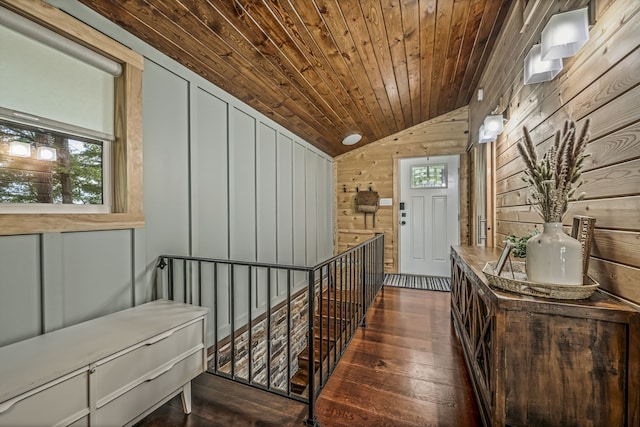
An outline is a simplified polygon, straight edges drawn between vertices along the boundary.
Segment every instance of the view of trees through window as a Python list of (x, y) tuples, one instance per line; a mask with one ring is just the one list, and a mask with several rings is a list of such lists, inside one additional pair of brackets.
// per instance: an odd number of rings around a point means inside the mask
[(446, 164), (438, 164), (436, 165), (413, 166), (411, 169), (411, 188), (447, 188), (447, 171)]
[(0, 202), (7, 203), (79, 204), (103, 204), (103, 142), (93, 141), (7, 122), (0, 121)]

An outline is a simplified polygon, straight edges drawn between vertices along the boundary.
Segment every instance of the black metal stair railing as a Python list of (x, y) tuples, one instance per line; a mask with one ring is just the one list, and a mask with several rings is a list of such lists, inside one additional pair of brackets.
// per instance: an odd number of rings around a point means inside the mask
[(210, 308), (208, 323), (209, 357), (207, 372), (308, 404), (307, 425), (318, 425), (315, 413), (315, 402), (359, 326), (366, 326), (366, 312), (382, 287), (384, 276), (384, 235), (380, 235), (312, 267), (307, 267), (193, 257), (164, 255), (159, 258), (156, 280), (158, 296), (203, 306)]

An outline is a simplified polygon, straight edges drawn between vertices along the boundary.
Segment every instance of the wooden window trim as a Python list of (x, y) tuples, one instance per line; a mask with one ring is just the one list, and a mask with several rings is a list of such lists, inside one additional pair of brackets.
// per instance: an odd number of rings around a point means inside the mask
[(115, 79), (114, 135), (112, 165), (113, 193), (113, 213), (97, 214), (0, 214), (0, 235), (34, 234), (39, 233), (124, 229), (144, 227), (142, 157), (142, 85), (143, 57), (72, 17), (40, 0), (35, 1), (13, 0), (0, 0), (1, 5), (66, 37), (122, 64), (124, 73)]

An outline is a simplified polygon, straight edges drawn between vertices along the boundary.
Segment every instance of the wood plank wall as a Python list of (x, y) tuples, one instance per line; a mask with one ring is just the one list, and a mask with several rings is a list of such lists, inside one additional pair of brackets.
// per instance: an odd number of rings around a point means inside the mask
[(589, 271), (607, 291), (640, 304), (640, 166), (640, 28), (640, 3), (636, 0), (595, 0), (596, 23), (590, 30), (590, 39), (575, 56), (564, 60), (564, 69), (553, 81), (532, 85), (523, 85), (523, 60), (531, 45), (539, 41), (541, 31), (551, 15), (561, 10), (572, 10), (587, 4), (578, 0), (563, 2), (540, 2), (529, 25), (522, 33), (522, 2), (515, 2), (478, 86), (484, 88), (485, 102), (473, 101), (470, 105), (470, 133), (477, 142), (477, 132), (483, 118), (499, 104), (508, 106), (509, 119), (505, 130), (496, 143), (495, 189), (496, 241), (499, 245), (508, 234), (522, 235), (541, 223), (541, 219), (527, 204), (528, 191), (521, 179), (524, 166), (514, 145), (523, 137), (523, 124), (529, 128), (540, 153), (550, 146), (555, 131), (569, 118), (575, 120), (580, 130), (587, 118), (591, 118), (591, 138), (587, 150), (591, 155), (585, 166), (581, 190), (586, 192), (586, 200), (571, 203), (564, 222), (568, 227), (574, 215), (589, 215), (597, 218), (595, 237)]
[[(460, 218), (460, 241), (466, 243), (468, 239), (468, 157), (466, 150), (468, 143), (468, 108), (464, 107), (435, 118), (340, 156), (334, 158), (334, 177), (336, 197), (335, 222), (335, 252), (339, 253), (368, 239), (377, 233), (385, 233), (385, 272), (397, 272), (398, 240), (397, 236), (398, 190), (396, 178), (398, 159), (403, 158), (457, 154), (461, 154), (460, 173)], [(367, 225), (365, 229), (364, 214), (355, 211), (356, 188), (367, 191), (369, 187), (378, 192), (381, 198), (393, 198), (393, 206), (381, 206), (376, 215), (376, 224), (373, 228), (371, 215), (367, 214)]]

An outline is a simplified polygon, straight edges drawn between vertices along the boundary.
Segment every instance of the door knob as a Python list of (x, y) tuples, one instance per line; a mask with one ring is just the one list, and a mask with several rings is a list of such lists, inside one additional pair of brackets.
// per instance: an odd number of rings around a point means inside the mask
[(405, 225), (406, 223), (407, 222), (403, 220), (402, 222), (401, 220), (401, 225)]

